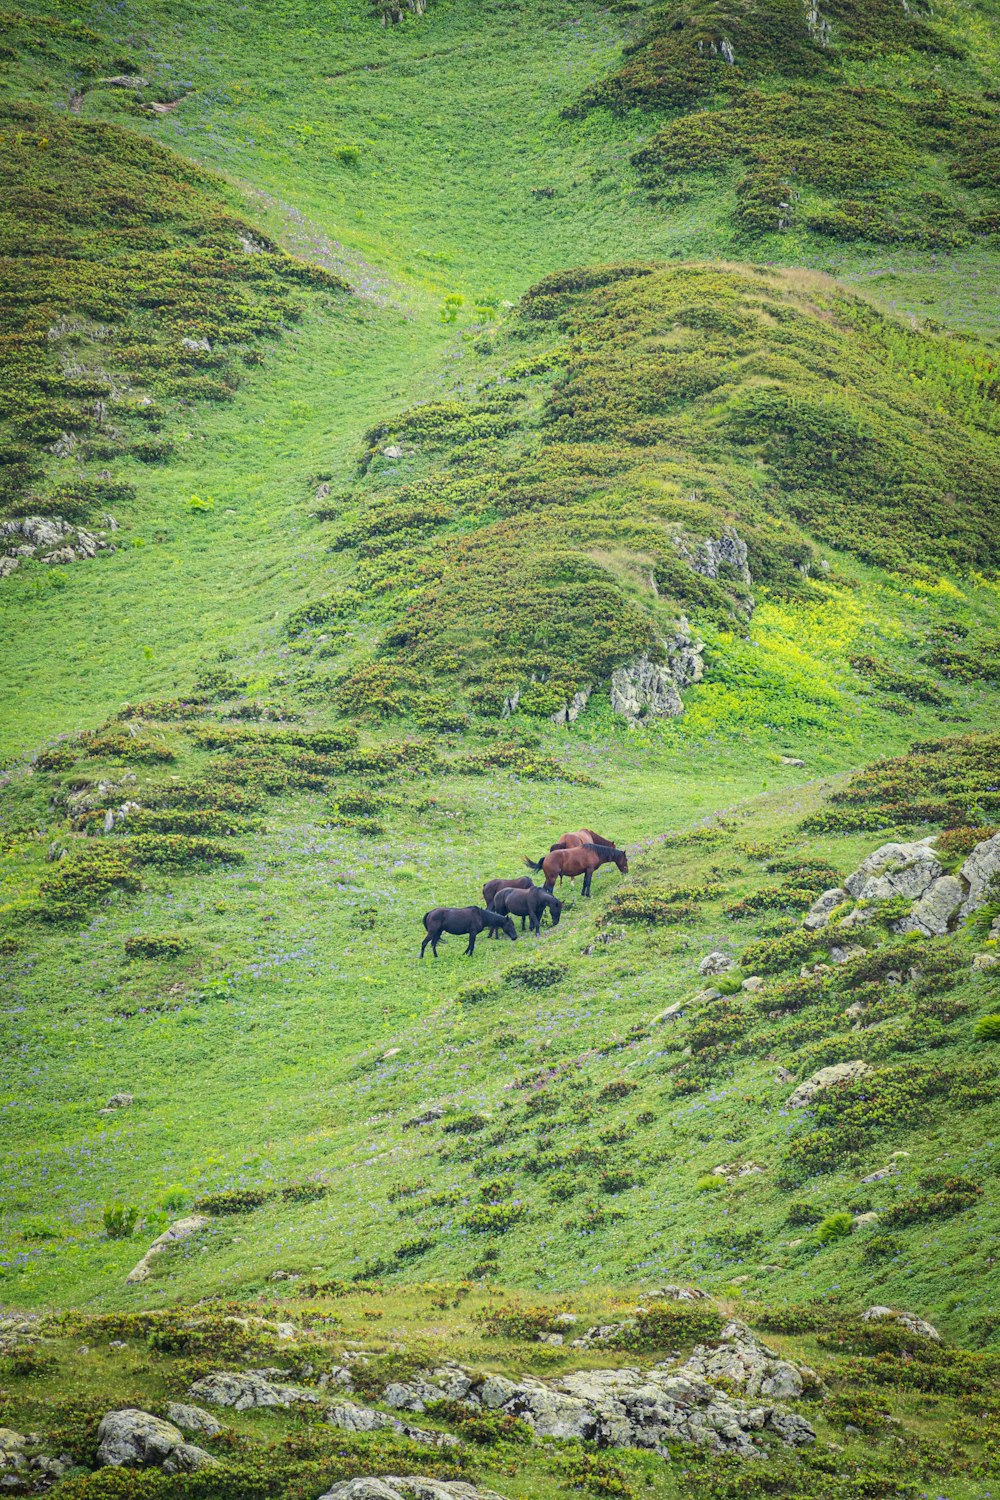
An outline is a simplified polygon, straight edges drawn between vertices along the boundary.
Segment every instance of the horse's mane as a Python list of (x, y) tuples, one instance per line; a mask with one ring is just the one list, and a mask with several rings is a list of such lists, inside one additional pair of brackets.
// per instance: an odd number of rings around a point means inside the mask
[(609, 845), (600, 845), (588, 842), (582, 845), (582, 847), (591, 851), (613, 857), (623, 855), (625, 851)]

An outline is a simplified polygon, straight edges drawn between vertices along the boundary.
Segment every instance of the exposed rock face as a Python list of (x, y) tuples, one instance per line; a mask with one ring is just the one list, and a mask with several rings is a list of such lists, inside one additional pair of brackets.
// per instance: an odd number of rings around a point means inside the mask
[(748, 563), (748, 548), (733, 527), (725, 527), (719, 539), (701, 538), (696, 541), (680, 536), (673, 538), (678, 552), (690, 565), (694, 571), (714, 580), (721, 575), (735, 577), (748, 587), (753, 583)]
[(200, 1215), (193, 1215), (174, 1222), (154, 1241), (145, 1254), (125, 1279), (127, 1284), (134, 1284), (148, 1279), (155, 1260), (169, 1245), (186, 1238), (206, 1228), (210, 1222), (210, 1218)]
[(847, 890), (841, 887), (836, 887), (823, 892), (813, 903), (803, 920), (803, 925), (810, 930), (817, 930), (827, 924), (833, 911), (845, 902), (850, 899)]
[(325, 1414), (325, 1421), (341, 1429), (352, 1432), (367, 1432), (389, 1429), (418, 1443), (437, 1448), (456, 1446), (458, 1440), (449, 1434), (424, 1429), (402, 1421), (387, 1414), (348, 1401), (331, 1406)]
[(275, 1383), (259, 1370), (214, 1372), (197, 1380), (192, 1386), (189, 1394), (197, 1400), (241, 1411), (257, 1408), (287, 1408), (297, 1403), (319, 1404), (321, 1393), (315, 1389)]
[(987, 902), (989, 884), (993, 878), (1000, 875), (1000, 832), (976, 845), (961, 867), (961, 875), (968, 887), (968, 893), (961, 908), (961, 916), (966, 916)]
[(646, 653), (616, 669), (611, 676), (611, 705), (614, 712), (635, 723), (648, 718), (679, 716), (685, 710), (679, 690), (701, 680), (704, 672), (702, 657), (704, 646), (690, 635), (683, 617), (677, 632), (661, 641), (665, 662), (653, 662)]
[(221, 1425), (212, 1414), (199, 1407), (177, 1402), (169, 1404), (167, 1408), (168, 1420), (183, 1430), (189, 1432), (199, 1432), (210, 1438), (216, 1436), (222, 1429)]
[(891, 842), (880, 847), (865, 859), (856, 871), (845, 880), (845, 886), (850, 895), (859, 900), (887, 900), (901, 895), (917, 901), (944, 871), (932, 850), (933, 837), (917, 842), (904, 844)]
[(874, 1305), (862, 1312), (862, 1320), (869, 1322), (888, 1321), (896, 1323), (913, 1333), (939, 1342), (942, 1336), (933, 1325), (914, 1314), (880, 1305)]
[(869, 1065), (860, 1059), (847, 1062), (835, 1064), (819, 1070), (798, 1086), (788, 1098), (786, 1106), (790, 1108), (801, 1108), (812, 1102), (816, 1095), (838, 1083), (861, 1076), (869, 1071)]
[(58, 517), (25, 516), (0, 523), (0, 562), (0, 578), (14, 572), (22, 559), (33, 559), (52, 564), (63, 564), (94, 557), (101, 551), (115, 551), (115, 545), (107, 539), (118, 527), (111, 517), (105, 517), (105, 529), (89, 531), (73, 526)]
[(966, 896), (966, 887), (962, 880), (950, 875), (942, 875), (931, 882), (920, 898), (914, 903), (909, 916), (896, 926), (899, 931), (917, 931), (926, 936), (943, 936), (949, 931), (958, 919), (960, 909)]
[(593, 688), (588, 687), (575, 693), (571, 699), (551, 717), (551, 721), (558, 726), (575, 721), (588, 703)]
[(101, 1421), (98, 1432), (97, 1465), (120, 1467), (157, 1467), (168, 1473), (189, 1472), (208, 1465), (215, 1465), (218, 1461), (202, 1449), (186, 1442), (180, 1429), (171, 1423), (137, 1409), (129, 1408), (107, 1414)]
[(479, 1489), (462, 1481), (448, 1481), (420, 1476), (387, 1476), (380, 1478), (362, 1477), (340, 1482), (322, 1496), (319, 1500), (504, 1500), (503, 1496), (492, 1490)]
[[(636, 1447), (665, 1451), (669, 1442), (688, 1442), (714, 1452), (753, 1457), (769, 1436), (791, 1446), (814, 1442), (816, 1436), (809, 1422), (766, 1401), (753, 1406), (716, 1388), (695, 1368), (665, 1364), (646, 1372), (633, 1368), (579, 1371), (547, 1383), (527, 1376), (517, 1383), (497, 1375), (479, 1378), (454, 1365), (430, 1371), (413, 1381), (390, 1386), (384, 1394), (385, 1403), (399, 1409), (422, 1410), (426, 1401), (446, 1397), (480, 1408), (500, 1410), (523, 1418), (539, 1437), (589, 1440), (603, 1447)], [(777, 1368), (785, 1363), (759, 1345), (743, 1346), (738, 1332), (731, 1338), (729, 1352), (740, 1368), (758, 1368), (762, 1382), (769, 1378), (794, 1384), (792, 1377)], [(746, 1346), (745, 1365), (733, 1352)], [(699, 1358), (711, 1359), (712, 1351), (695, 1351)]]

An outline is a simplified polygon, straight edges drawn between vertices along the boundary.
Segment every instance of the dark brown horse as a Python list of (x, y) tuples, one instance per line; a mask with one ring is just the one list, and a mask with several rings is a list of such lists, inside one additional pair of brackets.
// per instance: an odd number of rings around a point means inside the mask
[(551, 892), (556, 879), (583, 877), (582, 895), (589, 898), (592, 876), (605, 863), (614, 863), (622, 874), (628, 873), (628, 863), (625, 851), (589, 843), (575, 848), (552, 850), (538, 863), (526, 858), (525, 863), (533, 870), (545, 872), (544, 890)]
[(429, 942), (433, 956), (437, 957), (437, 945), (443, 933), (468, 936), (466, 956), (473, 953), (477, 935), (486, 928), (496, 928), (513, 941), (517, 941), (517, 933), (513, 922), (509, 916), (487, 909), (472, 906), (459, 908), (436, 908), (429, 911), (423, 916), (423, 923), (427, 934), (421, 946), (420, 955), (421, 959)]
[(500, 913), (521, 917), (522, 932), (526, 917), (530, 924), (531, 932), (538, 936), (540, 932), (541, 917), (546, 909), (550, 912), (553, 927), (559, 923), (563, 904), (549, 892), (532, 884), (528, 889), (515, 889), (507, 888), (498, 892), (495, 898), (495, 910)]
[(483, 899), (487, 907), (492, 909), (495, 904), (495, 898), (498, 892), (505, 889), (513, 889), (526, 890), (532, 888), (535, 884), (530, 877), (519, 877), (510, 879), (497, 878), (487, 881), (482, 888)]
[(550, 848), (550, 852), (566, 848), (581, 847), (588, 843), (603, 847), (612, 848), (616, 847), (614, 840), (606, 838), (590, 829), (582, 829), (574, 832), (566, 833), (555, 843)]

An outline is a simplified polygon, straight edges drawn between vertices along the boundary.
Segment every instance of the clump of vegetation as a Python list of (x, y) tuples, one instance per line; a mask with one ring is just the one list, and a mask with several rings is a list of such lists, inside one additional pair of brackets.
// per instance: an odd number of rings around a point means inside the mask
[(136, 1206), (115, 1203), (105, 1207), (102, 1215), (105, 1233), (107, 1239), (127, 1239), (132, 1237), (140, 1216), (140, 1211)]
[(509, 965), (501, 972), (505, 983), (513, 987), (531, 990), (538, 990), (553, 987), (564, 980), (569, 971), (567, 964), (551, 960), (532, 959)]
[(189, 940), (174, 934), (144, 934), (127, 937), (124, 946), (126, 958), (155, 960), (162, 959), (177, 959), (189, 950), (191, 945)]

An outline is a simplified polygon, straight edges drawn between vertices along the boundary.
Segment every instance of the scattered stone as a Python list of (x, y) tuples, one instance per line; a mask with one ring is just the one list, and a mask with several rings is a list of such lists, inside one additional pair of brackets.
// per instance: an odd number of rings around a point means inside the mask
[(700, 961), (698, 968), (699, 975), (711, 977), (728, 972), (736, 967), (736, 960), (720, 950), (713, 950)]
[(397, 445), (390, 445), (382, 450), (383, 456), (392, 460), (397, 460), (403, 457), (403, 449)]
[(845, 888), (855, 899), (874, 900), (888, 900), (901, 896), (917, 901), (935, 880), (945, 873), (931, 847), (934, 841), (932, 837), (908, 844), (891, 842), (881, 846), (865, 859), (855, 872), (845, 879)]
[(937, 1329), (927, 1321), (914, 1314), (881, 1305), (872, 1305), (861, 1314), (862, 1321), (870, 1322), (885, 1321), (895, 1322), (915, 1334), (940, 1342), (941, 1336)]
[(168, 1404), (167, 1411), (168, 1420), (183, 1431), (203, 1433), (205, 1437), (212, 1438), (222, 1431), (222, 1426), (212, 1414), (200, 1407), (176, 1402)]
[(794, 1074), (784, 1067), (779, 1067), (775, 1075), (776, 1079), (779, 1083), (786, 1084), (790, 1083), (794, 1081)]
[(186, 336), (181, 339), (182, 348), (190, 352), (200, 352), (211, 353), (211, 346), (210, 341), (206, 338), (198, 338)]
[(687, 1285), (668, 1284), (647, 1294), (651, 1298), (659, 1298), (689, 1303), (710, 1300), (708, 1293), (698, 1288)]
[(862, 1184), (868, 1184), (885, 1180), (895, 1175), (895, 1168), (889, 1165), (866, 1176), (861, 1179)]
[(829, 950), (830, 957), (835, 964), (843, 964), (851, 961), (856, 958), (865, 955), (866, 949), (860, 945), (832, 945)]
[(219, 1462), (202, 1449), (186, 1442), (180, 1429), (171, 1423), (135, 1408), (128, 1408), (105, 1415), (98, 1429), (97, 1467), (156, 1467), (169, 1474), (189, 1472), (208, 1466), (214, 1466)]
[(133, 1094), (123, 1092), (112, 1095), (108, 1100), (106, 1104), (100, 1111), (101, 1114), (108, 1114), (120, 1109), (129, 1107), (133, 1105), (134, 1101)]
[(854, 1229), (856, 1230), (871, 1226), (871, 1225), (880, 1221), (881, 1215), (875, 1211), (869, 1211), (854, 1216)]
[(739, 1162), (730, 1164), (720, 1165), (712, 1169), (710, 1175), (723, 1178), (727, 1183), (737, 1179), (753, 1175), (760, 1175), (765, 1170), (750, 1160), (744, 1163)]
[(126, 1277), (126, 1284), (134, 1284), (145, 1281), (150, 1275), (153, 1263), (158, 1256), (171, 1245), (207, 1228), (211, 1219), (201, 1215), (193, 1215), (173, 1222), (152, 1244), (142, 1258)]
[(869, 1071), (869, 1065), (860, 1059), (847, 1062), (835, 1064), (819, 1070), (797, 1087), (786, 1102), (788, 1108), (800, 1108), (810, 1103), (816, 1095), (839, 1083), (859, 1077)]
[(343, 1430), (358, 1433), (389, 1430), (420, 1444), (437, 1448), (457, 1446), (458, 1440), (450, 1434), (427, 1430), (402, 1421), (387, 1414), (347, 1401), (331, 1407), (325, 1412), (324, 1421)]
[(0, 558), (0, 577), (9, 576), (24, 558), (52, 564), (64, 564), (95, 557), (99, 551), (113, 552), (116, 546), (107, 540), (108, 532), (118, 529), (110, 517), (104, 520), (112, 523), (97, 532), (87, 531), (69, 524), (59, 517), (26, 516), (0, 522), (0, 549), (8, 555)]
[(1000, 965), (1000, 954), (983, 952), (975, 955), (972, 960), (971, 966), (973, 970), (978, 971), (990, 970)]
[(787, 766), (800, 768), (805, 766), (805, 761), (801, 758), (782, 755), (780, 758), (780, 763)]
[(668, 1020), (673, 1019), (679, 1015), (684, 1007), (684, 1002), (676, 1002), (666, 1008), (651, 1019), (650, 1025), (658, 1025)]
[(758, 993), (766, 988), (766, 982), (762, 976), (752, 976), (743, 980), (741, 986), (741, 990), (751, 993)]

